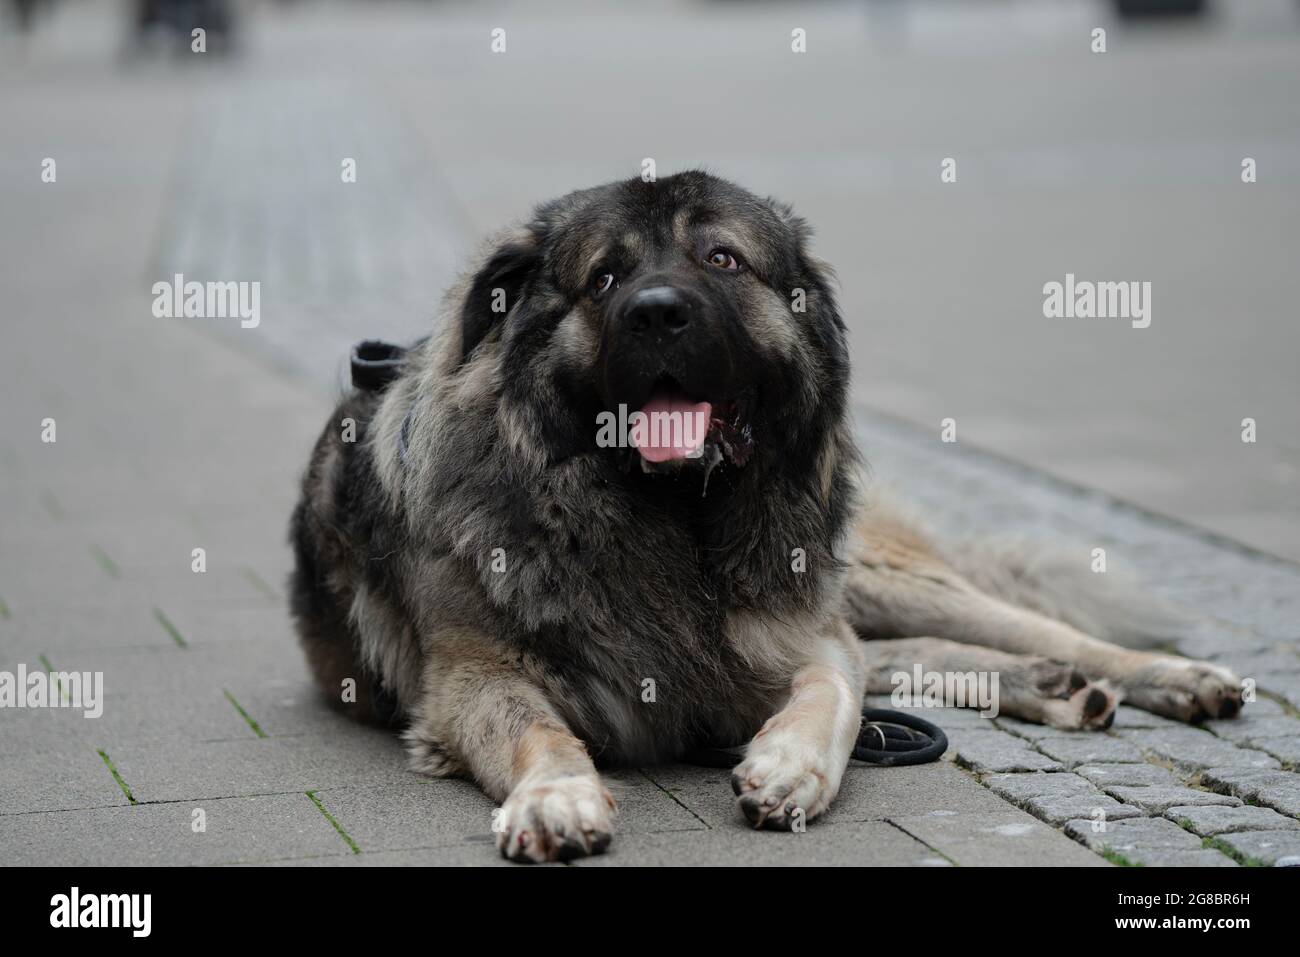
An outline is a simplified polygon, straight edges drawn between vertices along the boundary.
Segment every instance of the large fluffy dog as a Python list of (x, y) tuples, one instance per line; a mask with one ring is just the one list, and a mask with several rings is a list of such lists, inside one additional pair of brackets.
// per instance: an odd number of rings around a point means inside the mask
[(579, 191), (540, 207), (528, 224), (498, 240), (447, 300), (439, 330), (413, 352), (391, 386), (346, 396), (317, 443), (291, 529), (298, 559), (292, 600), (311, 667), (326, 693), (359, 715), (400, 723), (415, 767), (430, 774), (468, 774), (502, 805), (499, 846), (511, 859), (548, 860), (601, 851), (610, 841), (614, 806), (596, 767), (672, 760), (694, 746), (749, 744), (732, 781), (749, 821), (779, 827), (824, 811), (837, 792), (856, 735), (863, 690), (889, 690), (889, 674), (911, 670), (999, 672), (1002, 712), (1067, 728), (1106, 727), (1118, 699), (1182, 720), (1234, 714), (1241, 704), (1237, 678), (1219, 667), (1102, 642), (1125, 631), (1123, 609), (1035, 587), (1034, 570), (946, 553), (883, 507), (855, 508), (856, 453), (845, 415), (849, 374), (845, 336), (825, 267), (808, 252), (809, 229), (786, 208), (701, 172), (648, 183), (635, 180)]

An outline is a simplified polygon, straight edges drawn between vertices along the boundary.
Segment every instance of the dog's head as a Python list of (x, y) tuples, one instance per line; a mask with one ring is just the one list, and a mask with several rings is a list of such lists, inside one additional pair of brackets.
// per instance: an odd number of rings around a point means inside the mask
[(688, 172), (650, 182), (631, 180), (576, 192), (540, 207), (527, 225), (496, 243), (471, 281), (461, 304), (458, 364), (493, 363), (501, 375), (502, 407), (551, 462), (577, 454), (605, 455), (631, 473), (701, 482), (715, 467), (760, 472), (793, 464), (807, 471), (843, 418), (849, 370), (844, 332), (825, 270), (807, 251), (809, 229), (789, 209), (703, 172)]

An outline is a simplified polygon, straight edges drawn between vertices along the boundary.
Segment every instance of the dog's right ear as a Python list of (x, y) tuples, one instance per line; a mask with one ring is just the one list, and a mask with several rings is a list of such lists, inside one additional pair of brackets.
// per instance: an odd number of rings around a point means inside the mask
[(540, 258), (540, 244), (533, 230), (521, 230), (512, 233), (497, 243), (472, 279), (461, 309), (461, 362), (467, 361), (480, 343), (499, 328), (508, 313), (524, 295), (528, 281)]

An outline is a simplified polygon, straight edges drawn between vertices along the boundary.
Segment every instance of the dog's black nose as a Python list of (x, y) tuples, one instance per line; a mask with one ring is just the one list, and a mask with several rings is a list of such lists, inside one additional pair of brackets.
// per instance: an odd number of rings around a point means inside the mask
[(628, 330), (635, 334), (657, 338), (669, 338), (679, 336), (690, 324), (690, 304), (680, 291), (670, 286), (655, 286), (635, 292), (626, 304), (624, 321)]

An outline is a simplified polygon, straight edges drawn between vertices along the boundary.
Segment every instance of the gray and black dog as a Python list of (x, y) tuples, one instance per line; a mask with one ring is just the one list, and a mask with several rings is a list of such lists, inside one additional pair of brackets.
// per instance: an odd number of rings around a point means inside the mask
[(312, 671), (326, 693), (358, 716), (400, 725), (415, 768), (433, 775), (468, 775), (502, 805), (498, 846), (510, 859), (544, 861), (603, 851), (612, 836), (614, 803), (596, 767), (670, 761), (694, 747), (748, 745), (732, 780), (742, 813), (756, 826), (785, 827), (823, 812), (835, 796), (855, 741), (864, 691), (889, 691), (896, 671), (997, 671), (1001, 712), (1066, 728), (1107, 727), (1119, 700), (1184, 720), (1235, 714), (1242, 703), (1238, 679), (1221, 667), (1108, 643), (1135, 637), (1123, 601), (1050, 581), (1022, 555), (937, 546), (891, 508), (858, 504), (858, 457), (848, 423), (849, 357), (828, 268), (809, 253), (810, 229), (787, 208), (706, 173), (688, 172), (650, 182), (631, 180), (579, 191), (541, 206), (525, 225), (498, 238), (445, 300), (437, 332), (412, 351), (391, 386), (345, 396), (316, 445), (293, 521), (293, 606)]

